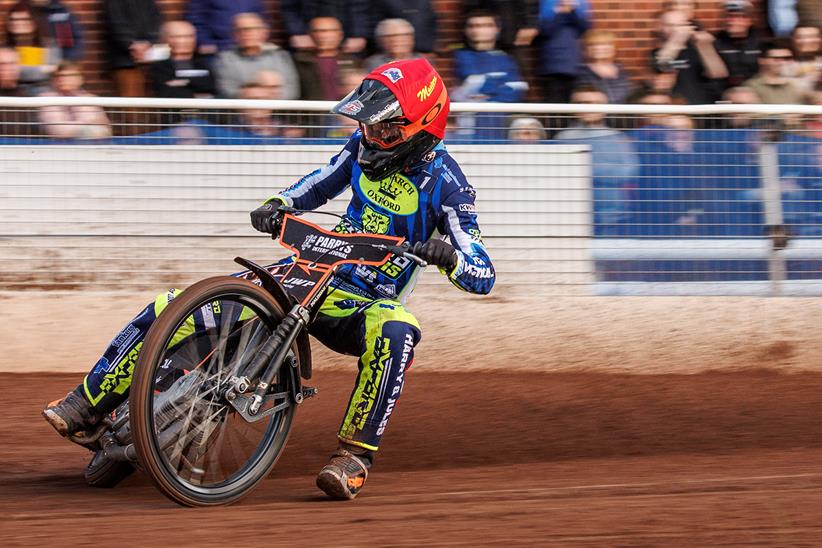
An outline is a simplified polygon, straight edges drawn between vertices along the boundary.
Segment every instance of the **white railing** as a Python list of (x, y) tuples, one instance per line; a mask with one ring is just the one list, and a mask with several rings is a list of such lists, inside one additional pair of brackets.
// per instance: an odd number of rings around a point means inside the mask
[[(778, 105), (575, 105), (456, 103), (448, 147), (478, 191), (479, 217), (504, 285), (535, 284), (553, 287), (558, 294), (822, 294), (822, 123), (822, 106)], [(0, 99), (0, 140), (3, 135), (3, 110), (36, 112), (41, 107), (93, 105), (106, 109), (121, 140), (53, 144), (40, 134), (36, 146), (0, 145), (0, 286), (8, 288), (126, 287), (186, 283), (205, 275), (234, 270), (231, 259), (237, 253), (263, 260), (271, 255), (271, 246), (247, 225), (248, 213), (261, 199), (317, 167), (340, 148), (346, 129), (335, 126), (327, 114), (333, 102), (37, 97)], [(245, 109), (268, 109), (281, 116), (280, 126), (304, 131), (304, 135), (281, 142), (248, 140), (256, 127), (233, 117)], [(537, 118), (547, 132), (538, 144), (507, 144), (505, 130), (509, 113)], [(483, 138), (465, 139), (460, 123), (482, 113), (501, 115), (492, 119), (499, 134), (486, 145)], [(610, 115), (615, 129), (597, 132), (562, 132), (577, 114), (598, 113)], [(193, 111), (204, 118), (199, 144), (187, 133), (162, 138), (177, 128), (186, 128)], [(345, 196), (329, 205), (332, 211), (343, 212)], [(34, 117), (19, 127), (37, 129)], [(325, 131), (336, 130), (330, 142)]]
[[(787, 114), (800, 115), (822, 115), (822, 105), (727, 104), (686, 105), (594, 104), (503, 103), (502, 103), (452, 103), (450, 109), (454, 113), (471, 112), (508, 113), (512, 112), (551, 115), (556, 114), (603, 113), (608, 115), (627, 114), (641, 115), (660, 114), (699, 116), (734, 114), (775, 115)], [(110, 108), (238, 110), (249, 108), (266, 108), (277, 111), (292, 112), (328, 112), (338, 102), (330, 101), (212, 99), (191, 99), (92, 97), (0, 97), (0, 107), (13, 108), (36, 108), (46, 106), (76, 106), (91, 105)]]

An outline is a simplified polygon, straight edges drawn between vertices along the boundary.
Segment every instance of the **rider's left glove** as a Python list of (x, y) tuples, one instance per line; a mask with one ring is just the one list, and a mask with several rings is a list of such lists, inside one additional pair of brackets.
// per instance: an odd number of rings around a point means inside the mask
[(416, 242), (409, 251), (413, 254), (423, 259), (428, 263), (442, 268), (450, 273), (457, 265), (457, 253), (454, 247), (442, 240), (436, 239), (432, 239), (425, 242)]
[(258, 231), (271, 234), (276, 237), (280, 231), (284, 214), (279, 208), (284, 203), (278, 199), (272, 199), (251, 212), (250, 214), (252, 226)]

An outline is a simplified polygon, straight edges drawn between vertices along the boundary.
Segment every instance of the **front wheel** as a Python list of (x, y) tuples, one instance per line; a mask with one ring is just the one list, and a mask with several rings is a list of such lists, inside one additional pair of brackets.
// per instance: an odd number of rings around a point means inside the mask
[[(263, 419), (250, 422), (234, 409), (227, 398), (229, 379), (239, 376), (287, 313), (266, 291), (246, 280), (230, 277), (215, 277), (196, 283), (171, 302), (158, 318), (145, 338), (135, 369), (129, 399), (129, 410), (139, 462), (161, 492), (179, 504), (190, 506), (208, 506), (232, 503), (246, 495), (268, 475), (284, 448), (291, 427), (296, 404), (292, 395), (299, 358), (295, 342), (288, 357), (294, 366), (284, 365), (266, 391), (267, 407), (260, 412)], [(259, 379), (250, 379), (252, 393)]]

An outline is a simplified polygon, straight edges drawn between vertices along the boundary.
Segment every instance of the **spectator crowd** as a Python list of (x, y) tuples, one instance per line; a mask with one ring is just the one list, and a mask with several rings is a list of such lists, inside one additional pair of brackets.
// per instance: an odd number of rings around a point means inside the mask
[[(624, 103), (649, 104), (765, 103), (822, 104), (822, 42), (820, 1), (773, 2), (763, 25), (748, 0), (722, 0), (721, 28), (712, 33), (695, 18), (696, 0), (668, 0), (661, 3), (646, 75), (631, 75), (621, 63), (616, 34), (597, 26), (589, 0), (461, 0), (463, 42), (443, 48), (438, 41), (438, 16), (430, 0), (280, 0), (277, 14), (266, 13), (261, 0), (189, 0), (183, 20), (166, 18), (156, 0), (102, 0), (106, 64), (118, 96), (131, 97), (339, 100), (370, 70), (392, 60), (426, 55), (435, 66), (448, 67), (452, 100), (469, 102)], [(2, 14), (3, 40), (0, 44), (0, 96), (87, 96), (81, 64), (86, 46), (80, 22), (62, 0), (19, 0)], [(512, 139), (518, 141), (579, 137), (582, 126), (592, 130), (584, 135), (610, 136), (614, 124), (603, 118), (569, 122), (554, 119), (548, 129), (536, 118), (498, 114), (462, 114), (451, 122), (454, 138)], [(88, 107), (50, 107), (39, 110), (36, 122), (26, 120), (25, 113), (9, 109), (1, 113), (2, 136), (13, 135), (16, 128), (37, 126), (43, 134), (62, 139), (100, 139), (112, 136), (111, 123), (103, 109)], [(239, 113), (245, 127), (258, 135), (308, 135), (282, 123), (268, 110)], [(282, 44), (272, 43), (270, 33), (274, 19), (287, 35)], [(334, 121), (330, 135), (345, 133), (345, 122)], [(675, 126), (684, 122), (671, 116), (664, 121)]]

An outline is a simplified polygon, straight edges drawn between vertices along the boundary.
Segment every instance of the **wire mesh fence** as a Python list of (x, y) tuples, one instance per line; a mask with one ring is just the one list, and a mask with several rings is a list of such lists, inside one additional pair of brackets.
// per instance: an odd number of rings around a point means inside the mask
[[(818, 107), (719, 105), (700, 108), (638, 105), (462, 105), (454, 105), (445, 144), (476, 188), (479, 220), (503, 285), (539, 284), (561, 294), (822, 294), (822, 110)], [(357, 128), (348, 120), (328, 114), (328, 103), (85, 99), (36, 99), (0, 101), (0, 283), (6, 289), (151, 286), (187, 283), (206, 275), (237, 270), (230, 260), (240, 253), (262, 261), (285, 254), (248, 225), (248, 212), (266, 197), (326, 163)], [(326, 207), (343, 214), (347, 202), (345, 193)], [(438, 277), (427, 276), (422, 283), (435, 283)]]

